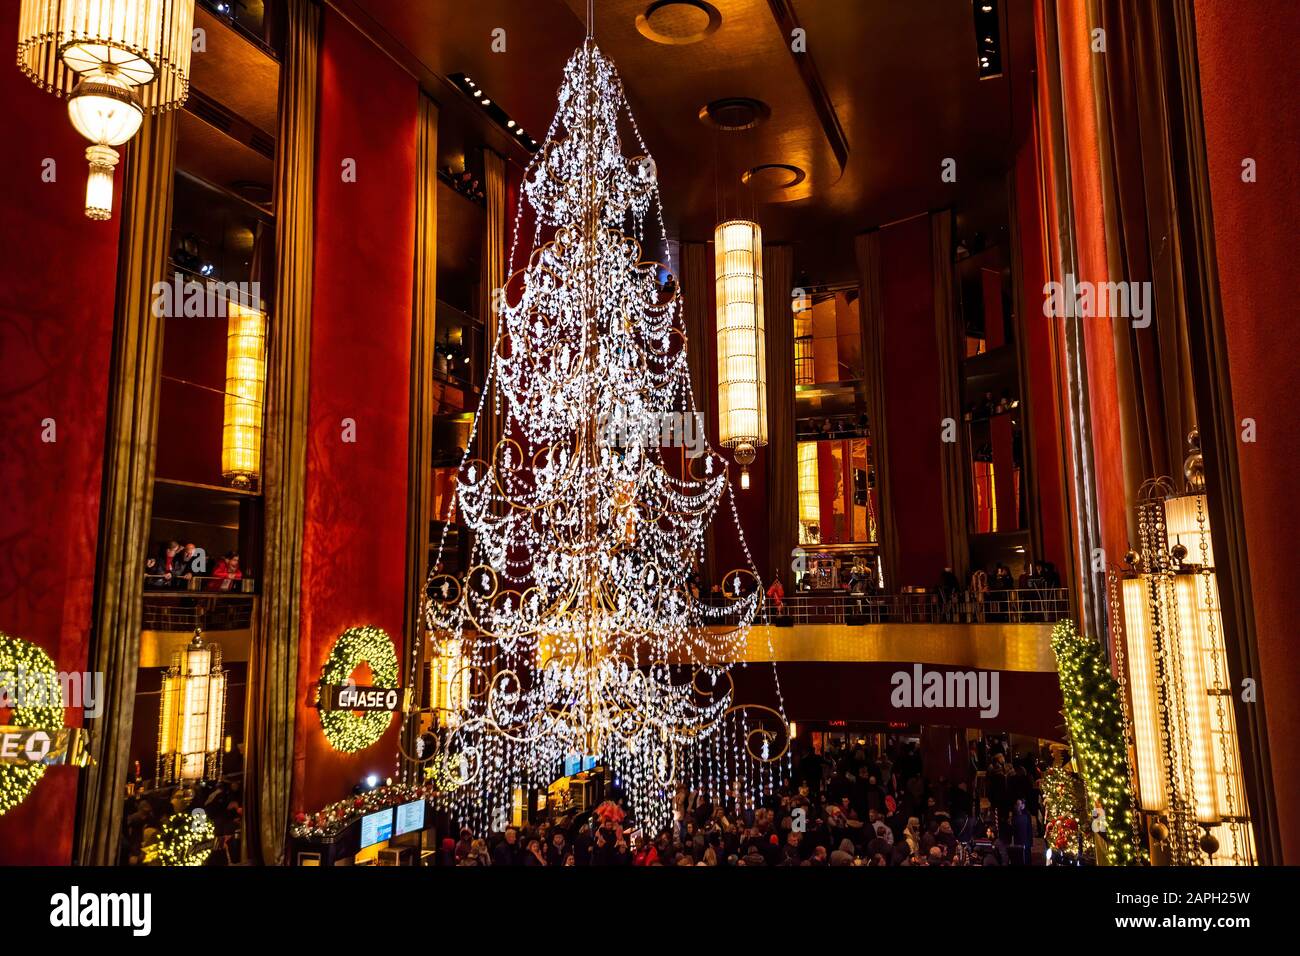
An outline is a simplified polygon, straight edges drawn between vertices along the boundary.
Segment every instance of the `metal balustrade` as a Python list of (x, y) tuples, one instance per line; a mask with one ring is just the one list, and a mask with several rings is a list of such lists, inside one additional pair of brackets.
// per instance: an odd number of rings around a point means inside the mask
[(207, 631), (245, 630), (251, 627), (255, 598), (252, 594), (197, 591), (149, 591), (144, 595), (142, 629), (161, 631), (191, 631), (197, 626)]
[(1027, 588), (1001, 591), (986, 591), (979, 598), (970, 592), (960, 592), (948, 601), (933, 591), (875, 594), (843, 592), (788, 594), (779, 610), (770, 599), (765, 604), (762, 616), (763, 624), (790, 624), (1023, 623), (1050, 623), (1066, 618), (1070, 613), (1068, 588)]

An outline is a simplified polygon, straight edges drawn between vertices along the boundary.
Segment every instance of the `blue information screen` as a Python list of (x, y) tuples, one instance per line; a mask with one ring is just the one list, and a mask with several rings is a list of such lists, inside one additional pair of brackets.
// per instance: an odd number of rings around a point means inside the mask
[(360, 846), (364, 848), (389, 839), (393, 836), (393, 809), (389, 808), (364, 816), (361, 821)]

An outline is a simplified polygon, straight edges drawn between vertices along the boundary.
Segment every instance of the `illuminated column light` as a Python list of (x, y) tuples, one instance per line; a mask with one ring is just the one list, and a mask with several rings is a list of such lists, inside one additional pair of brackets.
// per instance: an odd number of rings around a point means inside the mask
[(172, 665), (164, 674), (162, 683), (157, 768), (158, 783), (167, 784), (219, 779), (222, 771), (226, 675), (221, 666), (221, 648), (215, 644), (203, 644), (200, 630), (196, 628), (193, 640), (185, 649), (174, 655)]
[(193, 0), (22, 0), (19, 17), (18, 65), (40, 88), (68, 98), (69, 117), (74, 127), (93, 144), (86, 153), (90, 165), (85, 211), (90, 219), (105, 220), (111, 217), (113, 172), (119, 158), (116, 148), (135, 136), (146, 113), (155, 114), (179, 107), (188, 96), (193, 20)]
[(767, 443), (762, 246), (761, 229), (755, 221), (731, 220), (720, 224), (715, 228), (715, 269), (716, 283), (720, 444), (739, 453)]
[(265, 360), (266, 316), (258, 310), (231, 303), (228, 307), (228, 329), (224, 419), (222, 439), (222, 476), (235, 487), (251, 488), (260, 476), (262, 433), (263, 401), (266, 369)]
[(820, 499), (818, 457), (818, 447), (816, 442), (799, 442), (798, 447), (798, 512), (801, 544), (816, 543), (818, 537), (812, 530), (820, 526)]

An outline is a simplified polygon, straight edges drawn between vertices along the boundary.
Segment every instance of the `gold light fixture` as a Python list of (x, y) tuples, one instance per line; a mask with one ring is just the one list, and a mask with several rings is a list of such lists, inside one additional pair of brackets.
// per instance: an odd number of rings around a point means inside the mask
[(817, 442), (798, 443), (798, 515), (800, 526), (800, 544), (818, 544), (820, 520), (820, 497)]
[(1211, 530), (1201, 474), (1199, 445), (1195, 431), (1188, 437), (1193, 449), (1186, 466), (1187, 494), (1175, 494), (1168, 478), (1146, 483), (1139, 510), (1139, 552), (1129, 557), (1137, 573), (1123, 582), (1128, 678), (1140, 808), (1158, 815), (1167, 837), (1164, 848), (1172, 865), (1252, 865), (1255, 861), (1253, 830), (1247, 805), (1211, 539)]
[(222, 770), (226, 681), (219, 644), (203, 644), (201, 628), (196, 628), (191, 644), (173, 656), (173, 664), (163, 675), (157, 759), (157, 775), (159, 785), (220, 779)]
[(741, 488), (749, 487), (747, 467), (754, 459), (755, 449), (767, 443), (765, 334), (761, 227), (752, 220), (734, 219), (719, 224), (715, 230), (715, 279), (716, 283), (720, 444), (734, 451), (736, 460), (742, 467)]
[(796, 385), (811, 385), (815, 383), (815, 366), (813, 316), (811, 298), (801, 290), (795, 290), (799, 293), (792, 299), (792, 307), (794, 318), (794, 364)]
[(120, 157), (116, 149), (136, 134), (146, 113), (155, 114), (179, 107), (188, 95), (193, 25), (193, 0), (22, 0), (19, 23), (18, 65), (40, 88), (68, 98), (69, 118), (76, 129), (93, 144), (85, 151), (90, 167), (86, 198), (86, 216), (99, 221), (111, 218), (113, 173)]
[(262, 433), (263, 402), (266, 369), (265, 361), (266, 317), (260, 310), (231, 302), (228, 306), (228, 329), (224, 419), (222, 439), (222, 476), (235, 487), (251, 488), (260, 476)]

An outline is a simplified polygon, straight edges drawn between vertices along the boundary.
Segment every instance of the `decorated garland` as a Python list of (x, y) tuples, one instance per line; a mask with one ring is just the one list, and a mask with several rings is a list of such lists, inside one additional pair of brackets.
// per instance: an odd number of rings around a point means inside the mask
[(145, 848), (145, 862), (152, 865), (171, 866), (202, 866), (211, 853), (216, 835), (214, 826), (200, 807), (188, 812), (176, 813), (164, 821), (158, 835), (156, 842)]
[(357, 796), (338, 801), (310, 814), (299, 812), (295, 817), (290, 831), (295, 838), (318, 839), (336, 835), (361, 816), (389, 807), (419, 799), (430, 800), (439, 794), (436, 786), (428, 784), (424, 785), (390, 784), (367, 791)]
[[(1079, 839), (1080, 821), (1087, 816), (1086, 798), (1083, 784), (1078, 775), (1060, 766), (1054, 766), (1045, 772), (1041, 785), (1046, 819), (1045, 838), (1048, 846), (1059, 856), (1067, 860), (1073, 860), (1078, 856), (1081, 844)], [(1082, 853), (1084, 860), (1091, 862), (1093, 858), (1093, 846), (1091, 840), (1083, 840)]]
[[(376, 686), (392, 688), (398, 686), (398, 667), (395, 649), (387, 632), (377, 627), (359, 626), (347, 629), (337, 639), (322, 669), (320, 687), (345, 684), (359, 665), (365, 663), (369, 665)], [(325, 736), (336, 750), (347, 752), (355, 752), (371, 746), (378, 741), (391, 722), (392, 713), (380, 711), (356, 713), (350, 711), (328, 710), (322, 707), (319, 712)]]
[(1057, 662), (1064, 707), (1063, 711), (1074, 757), (1090, 798), (1099, 802), (1107, 830), (1113, 835), (1106, 843), (1113, 865), (1140, 865), (1141, 861), (1130, 835), (1135, 823), (1134, 803), (1129, 784), (1126, 741), (1118, 686), (1105, 660), (1099, 643), (1079, 633), (1072, 621), (1064, 620), (1053, 627), (1051, 643)]
[[(0, 632), (0, 686), (12, 694), (15, 704), (28, 698), (43, 702), (54, 688), (60, 687), (54, 662), (45, 651), (33, 644)], [(0, 763), (0, 817), (22, 802), (45, 773), (44, 764), (25, 765)], [(55, 734), (63, 727), (64, 713), (60, 701), (52, 704), (39, 703), (14, 706), (9, 723), (16, 726), (40, 729)]]

